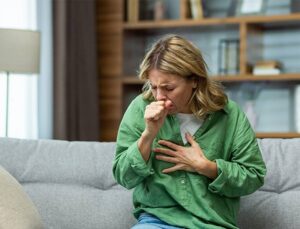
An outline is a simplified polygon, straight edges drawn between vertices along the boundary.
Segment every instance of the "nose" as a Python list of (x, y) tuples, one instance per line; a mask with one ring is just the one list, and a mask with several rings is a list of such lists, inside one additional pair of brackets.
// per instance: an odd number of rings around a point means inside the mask
[(156, 100), (159, 101), (166, 100), (167, 97), (166, 96), (164, 92), (162, 91), (164, 90), (158, 89), (157, 88)]

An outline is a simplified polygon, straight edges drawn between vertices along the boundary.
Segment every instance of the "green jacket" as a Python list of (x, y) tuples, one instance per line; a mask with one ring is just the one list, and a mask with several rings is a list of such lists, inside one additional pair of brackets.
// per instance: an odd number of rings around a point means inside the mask
[[(173, 164), (167, 162), (156, 160), (152, 152), (147, 164), (143, 159), (137, 146), (137, 141), (145, 128), (144, 117), (145, 106), (150, 103), (139, 95), (130, 105), (124, 115), (118, 132), (116, 153), (113, 165), (113, 174), (118, 183), (129, 189), (134, 188), (133, 199), (135, 209), (134, 214), (136, 218), (142, 212), (147, 212), (156, 216), (169, 224), (192, 229), (221, 228), (237, 228), (236, 224), (239, 207), (240, 196), (247, 195), (253, 192), (263, 185), (266, 168), (254, 133), (245, 115), (233, 101), (229, 101), (225, 108), (211, 114), (205, 119), (203, 124), (197, 131), (194, 136), (208, 159), (217, 162), (218, 174), (216, 179), (212, 180), (197, 173), (178, 171), (168, 174), (163, 174), (161, 170), (171, 167)], [(168, 140), (180, 145), (184, 145), (181, 137), (179, 124), (176, 115), (168, 115), (153, 144), (153, 148), (159, 146), (157, 142), (161, 139)]]

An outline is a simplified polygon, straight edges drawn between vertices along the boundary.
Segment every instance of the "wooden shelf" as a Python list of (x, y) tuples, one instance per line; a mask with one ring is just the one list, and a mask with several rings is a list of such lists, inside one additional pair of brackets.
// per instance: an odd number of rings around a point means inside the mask
[(208, 18), (196, 20), (190, 19), (172, 20), (150, 21), (145, 21), (129, 22), (131, 23), (125, 22), (123, 24), (123, 29), (126, 30), (149, 29), (169, 28), (176, 27), (181, 27), (204, 26), (217, 26), (226, 25), (253, 24), (258, 23), (262, 24), (267, 23), (277, 23), (284, 22), (291, 23), (300, 21), (300, 13), (293, 13), (295, 14), (283, 15), (257, 16), (230, 17), (228, 18)]
[(256, 132), (256, 137), (259, 138), (300, 138), (300, 133), (294, 132), (269, 132), (271, 133), (267, 132), (258, 132), (257, 134)]
[[(231, 76), (215, 77), (216, 80), (224, 81), (228, 82), (241, 81), (263, 81), (265, 80), (270, 81), (274, 81), (274, 75), (272, 76), (258, 76), (249, 75), (245, 76)], [(256, 133), (257, 138), (300, 138), (300, 133), (294, 132), (260, 132)], [(123, 85), (141, 85), (145, 82), (141, 80), (136, 77), (132, 76), (127, 76), (129, 77), (125, 77), (122, 79)], [(276, 76), (278, 81), (291, 80), (300, 80), (300, 74), (283, 74), (279, 76)], [(257, 79), (252, 79), (254, 78), (259, 78)]]
[[(285, 73), (287, 74), (273, 75), (240, 75), (230, 76), (232, 75), (224, 76), (211, 76), (211, 78), (217, 80), (217, 81), (228, 82), (234, 82), (253, 81), (300, 81), (300, 73)], [(133, 76), (127, 76), (122, 78), (122, 83), (125, 84), (142, 84), (145, 82)]]
[(300, 81), (300, 73), (285, 73), (287, 74), (273, 75), (244, 75), (226, 76), (212, 76), (213, 79), (224, 82), (244, 81)]
[(129, 77), (123, 77), (122, 79), (122, 83), (126, 85), (130, 85), (135, 84), (133, 85), (138, 84), (144, 84), (144, 81), (143, 81), (136, 77), (132, 76), (127, 76)]
[[(265, 59), (264, 53), (272, 48), (265, 45), (264, 37), (277, 37), (281, 36), (280, 30), (293, 36), (293, 32), (299, 33), (300, 27), (300, 13), (296, 13), (284, 15), (259, 15), (218, 18), (212, 16), (226, 15), (227, 11), (224, 7), (226, 4), (218, 0), (209, 7), (211, 18), (197, 19), (198, 20), (188, 18), (188, 9), (187, 0), (181, 0), (176, 3), (178, 8), (179, 15), (174, 11), (169, 16), (173, 18), (177, 17), (180, 19), (150, 21), (143, 20), (131, 22), (123, 21), (129, 16), (124, 0), (111, 1), (104, 0), (99, 2), (97, 20), (102, 26), (98, 26), (99, 34), (99, 58), (101, 102), (100, 109), (108, 113), (112, 108), (116, 111), (113, 118), (109, 115), (101, 116), (101, 140), (115, 140), (118, 127), (122, 114), (130, 102), (140, 91), (144, 82), (135, 76), (139, 61), (143, 58), (146, 49), (151, 40), (167, 33), (174, 33), (185, 36), (189, 35), (198, 42), (197, 34), (199, 34), (199, 39), (205, 47), (210, 59), (213, 63), (214, 74), (217, 74), (217, 41), (229, 37), (239, 39), (239, 75), (230, 75), (226, 76), (216, 75), (210, 77), (227, 85), (232, 83), (234, 90), (236, 85), (245, 82), (253, 82), (253, 84), (268, 81), (266, 87), (273, 86), (277, 88), (286, 87), (292, 88), (293, 84), (300, 84), (300, 73), (286, 73), (278, 75), (251, 75), (249, 70), (257, 61)], [(283, 58), (280, 52), (266, 57), (277, 59), (290, 65), (283, 64), (286, 69), (292, 72), (299, 71), (298, 64), (293, 62), (299, 59), (297, 48), (299, 44), (296, 37), (292, 39), (296, 44), (295, 48), (290, 48), (293, 54)], [(258, 138), (300, 138), (300, 133), (287, 132), (263, 133), (257, 133)], [(212, 38), (208, 44), (204, 44), (210, 37)], [(286, 45), (287, 41), (283, 38), (284, 42), (280, 42)], [(292, 62), (286, 59), (291, 58)], [(224, 12), (219, 11), (224, 8)], [(220, 6), (215, 7), (216, 3)]]

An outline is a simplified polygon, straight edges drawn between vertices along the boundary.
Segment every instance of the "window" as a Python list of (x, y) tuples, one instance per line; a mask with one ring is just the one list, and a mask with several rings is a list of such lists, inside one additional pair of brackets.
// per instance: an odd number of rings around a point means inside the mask
[[(9, 103), (8, 130), (8, 136), (18, 138), (38, 138), (37, 97), (37, 90), (38, 78), (36, 75), (10, 74)], [(37, 30), (36, 0), (0, 0), (0, 27), (3, 28), (26, 29)], [(0, 71), (0, 136), (5, 136), (6, 126), (6, 79), (6, 73)]]

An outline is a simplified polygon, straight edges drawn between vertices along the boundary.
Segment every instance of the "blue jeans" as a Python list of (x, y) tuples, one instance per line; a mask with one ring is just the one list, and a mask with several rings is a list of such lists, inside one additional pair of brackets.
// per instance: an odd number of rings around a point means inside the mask
[(138, 223), (130, 229), (183, 229), (183, 228), (170, 225), (164, 222), (158, 218), (150, 214), (146, 213), (142, 213), (139, 217), (138, 219)]

